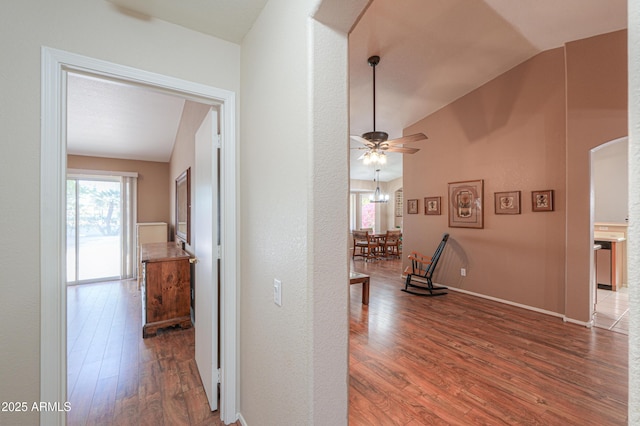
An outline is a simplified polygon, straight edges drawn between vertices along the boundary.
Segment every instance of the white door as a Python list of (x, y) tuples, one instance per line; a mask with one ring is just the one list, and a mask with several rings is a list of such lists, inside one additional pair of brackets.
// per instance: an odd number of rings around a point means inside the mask
[(219, 214), (218, 203), (219, 199), (218, 180), (218, 150), (216, 146), (218, 138), (217, 111), (212, 109), (205, 118), (195, 137), (195, 171), (194, 224), (193, 231), (194, 249), (197, 259), (195, 275), (195, 359), (212, 412), (218, 409), (218, 293), (219, 283), (218, 274)]

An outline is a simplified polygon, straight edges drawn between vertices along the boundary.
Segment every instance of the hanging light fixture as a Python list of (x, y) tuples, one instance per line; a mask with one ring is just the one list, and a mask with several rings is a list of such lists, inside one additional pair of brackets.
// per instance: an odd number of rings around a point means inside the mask
[(387, 203), (389, 199), (389, 195), (387, 194), (383, 194), (380, 189), (379, 186), (379, 173), (380, 169), (376, 169), (375, 173), (374, 182), (376, 182), (376, 188), (374, 193), (369, 195), (369, 201), (373, 203)]

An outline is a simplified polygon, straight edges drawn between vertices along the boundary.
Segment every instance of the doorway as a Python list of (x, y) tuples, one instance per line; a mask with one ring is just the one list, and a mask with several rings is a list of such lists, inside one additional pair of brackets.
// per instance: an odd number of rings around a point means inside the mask
[(629, 304), (626, 250), (628, 211), (628, 138), (624, 137), (603, 144), (591, 150), (591, 192), (592, 196), (591, 209), (592, 225), (591, 229), (594, 248), (591, 275), (591, 291), (593, 302), (593, 326), (629, 335)]
[[(221, 299), (221, 323), (223, 339), (220, 364), (225, 383), (221, 390), (220, 413), (223, 422), (233, 422), (236, 411), (236, 355), (237, 339), (236, 312), (237, 308), (236, 291), (236, 250), (237, 230), (235, 209), (236, 201), (235, 160), (236, 156), (235, 129), (235, 93), (69, 53), (49, 48), (43, 48), (42, 72), (42, 106), (41, 227), (41, 350), (49, 356), (41, 358), (41, 396), (44, 401), (66, 401), (66, 260), (64, 254), (65, 229), (66, 159), (65, 133), (66, 127), (66, 72), (79, 72), (101, 77), (115, 78), (121, 81), (172, 92), (193, 100), (199, 100), (219, 106), (221, 114), (220, 125), (222, 143), (221, 158), (221, 197), (223, 201), (221, 219), (221, 244), (222, 258), (220, 274), (222, 278)], [(45, 415), (62, 425), (65, 421), (65, 412), (57, 412)]]

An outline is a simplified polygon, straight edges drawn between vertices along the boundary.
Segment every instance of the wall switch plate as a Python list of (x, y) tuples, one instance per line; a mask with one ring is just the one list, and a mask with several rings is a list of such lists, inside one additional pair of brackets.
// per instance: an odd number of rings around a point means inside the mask
[(461, 276), (465, 277), (466, 275), (466, 270), (465, 268), (461, 268), (460, 272)]
[(274, 279), (274, 286), (273, 291), (274, 303), (279, 306), (282, 306), (282, 292), (281, 281), (277, 279)]

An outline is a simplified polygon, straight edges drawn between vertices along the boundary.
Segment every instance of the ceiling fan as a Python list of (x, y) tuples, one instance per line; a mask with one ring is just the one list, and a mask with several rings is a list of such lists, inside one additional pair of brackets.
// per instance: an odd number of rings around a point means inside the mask
[(389, 140), (387, 132), (376, 131), (376, 105), (375, 90), (376, 86), (375, 79), (375, 67), (380, 63), (380, 56), (372, 56), (367, 59), (369, 64), (373, 69), (373, 131), (365, 133), (361, 136), (351, 135), (352, 140), (362, 143), (365, 147), (354, 148), (367, 151), (357, 159), (363, 159), (365, 164), (374, 163), (382, 164), (386, 163), (386, 156), (385, 152), (397, 152), (405, 154), (412, 154), (418, 152), (420, 149), (401, 146), (408, 143), (427, 139), (427, 136), (422, 133), (415, 134), (395, 139)]

